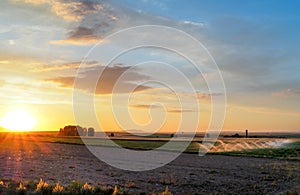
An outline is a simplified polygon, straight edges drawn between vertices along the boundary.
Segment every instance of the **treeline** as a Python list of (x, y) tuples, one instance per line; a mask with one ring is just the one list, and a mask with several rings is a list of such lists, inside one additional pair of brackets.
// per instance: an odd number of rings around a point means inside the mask
[(66, 126), (64, 128), (60, 128), (59, 133), (60, 136), (93, 136), (95, 135), (95, 131), (94, 128), (90, 127), (91, 128), (84, 128), (78, 125), (70, 125)]

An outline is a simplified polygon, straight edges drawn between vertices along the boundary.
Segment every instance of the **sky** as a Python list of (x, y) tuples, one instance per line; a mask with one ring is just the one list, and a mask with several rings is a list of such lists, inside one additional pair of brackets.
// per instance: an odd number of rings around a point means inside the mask
[[(95, 0), (1, 0), (0, 5), (0, 118), (13, 110), (24, 110), (32, 115), (37, 122), (33, 130), (56, 130), (68, 124), (77, 124), (87, 127), (92, 126), (99, 130), (129, 130), (141, 132), (173, 132), (177, 130), (184, 131), (205, 131), (210, 127), (212, 119), (218, 120), (216, 128), (221, 126), (222, 130), (245, 130), (265, 132), (276, 131), (299, 132), (300, 128), (299, 118), (300, 114), (300, 53), (299, 49), (300, 37), (300, 2), (279, 0), (271, 1), (240, 1), (234, 0), (224, 1), (140, 0), (142, 1), (124, 0), (99, 1)], [(143, 47), (127, 50), (135, 44), (143, 45)], [(161, 47), (144, 46), (150, 43)], [(159, 25), (159, 28), (151, 27), (145, 25)], [(133, 27), (144, 25), (141, 29)], [(224, 111), (224, 117), (218, 114)], [(194, 43), (200, 43), (197, 48)]]

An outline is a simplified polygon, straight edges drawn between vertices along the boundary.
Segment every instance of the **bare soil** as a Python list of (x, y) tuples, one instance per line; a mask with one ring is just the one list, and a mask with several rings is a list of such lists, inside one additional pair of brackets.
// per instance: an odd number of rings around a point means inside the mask
[(72, 180), (76, 180), (102, 186), (112, 186), (116, 185), (136, 194), (143, 192), (151, 193), (164, 191), (165, 187), (168, 186), (170, 192), (174, 194), (278, 194), (284, 193), (293, 189), (300, 192), (300, 162), (296, 161), (265, 158), (241, 157), (218, 155), (208, 155), (201, 157), (196, 154), (182, 154), (174, 161), (160, 168), (151, 171), (137, 172), (126, 171), (115, 168), (99, 160), (83, 145), (78, 145), (51, 143), (18, 139), (2, 139), (0, 142), (0, 178), (4, 179), (25, 180), (38, 180), (41, 178), (48, 182), (53, 183), (59, 182), (64, 185), (68, 185)]

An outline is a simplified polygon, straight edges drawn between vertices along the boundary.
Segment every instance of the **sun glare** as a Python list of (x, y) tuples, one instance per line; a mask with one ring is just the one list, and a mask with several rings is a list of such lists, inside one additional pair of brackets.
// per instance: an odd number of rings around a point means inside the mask
[(2, 118), (0, 122), (0, 125), (5, 128), (9, 130), (16, 131), (28, 131), (33, 129), (36, 123), (36, 121), (34, 117), (29, 113), (25, 111), (21, 110), (17, 110), (15, 111), (11, 111), (6, 113)]

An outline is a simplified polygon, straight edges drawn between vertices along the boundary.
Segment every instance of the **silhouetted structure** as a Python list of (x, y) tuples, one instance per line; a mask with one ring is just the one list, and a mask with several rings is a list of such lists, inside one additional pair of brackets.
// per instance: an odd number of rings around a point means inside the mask
[(224, 137), (228, 137), (237, 138), (242, 138), (242, 136), (237, 133), (236, 133), (232, 135), (224, 135)]
[(114, 133), (111, 133), (110, 136), (113, 137), (115, 136)]
[(248, 138), (248, 130), (246, 128), (246, 138)]
[(206, 138), (210, 138), (210, 134), (208, 132), (206, 135)]
[[(80, 127), (82, 126), (76, 125), (69, 125), (67, 126), (63, 127), (65, 128), (60, 128), (59, 133), (60, 136), (86, 136), (88, 133), (87, 129), (85, 128)], [(90, 135), (88, 136), (94, 136), (94, 130), (93, 128), (89, 128), (89, 129), (93, 129), (93, 133)]]
[(83, 128), (79, 126), (76, 127), (78, 128), (76, 128), (78, 132), (78, 135), (81, 136), (86, 136), (87, 135), (87, 131), (86, 128)]
[(95, 132), (94, 128), (88, 128), (88, 136), (94, 136)]
[(231, 136), (234, 137), (239, 138), (243, 136), (241, 136), (237, 133), (236, 133), (233, 135)]

